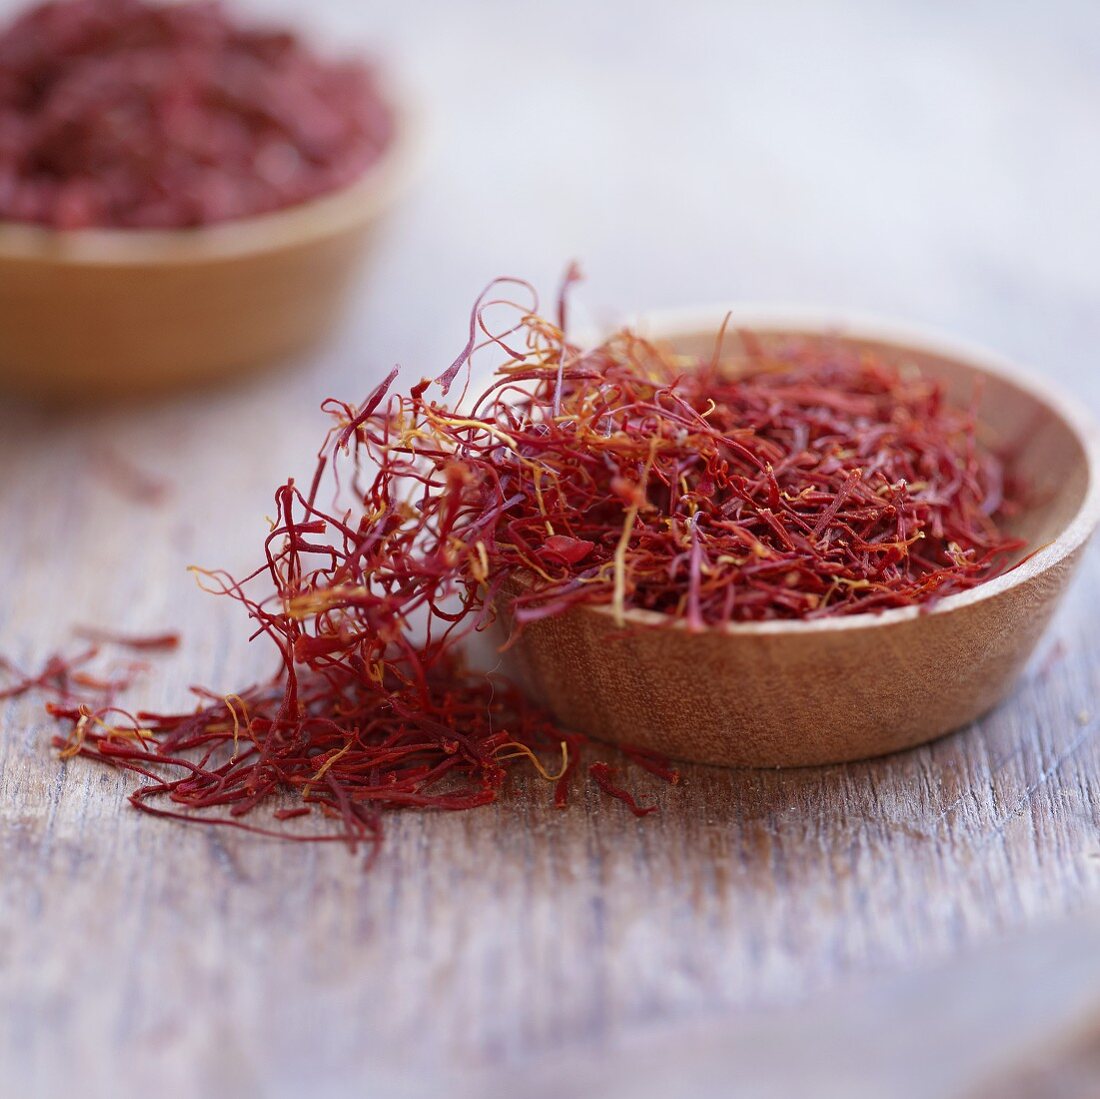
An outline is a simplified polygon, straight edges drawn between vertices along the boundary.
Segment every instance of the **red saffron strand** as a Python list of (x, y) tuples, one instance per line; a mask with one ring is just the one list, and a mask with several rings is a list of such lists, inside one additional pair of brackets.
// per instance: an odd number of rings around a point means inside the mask
[(89, 450), (90, 469), (99, 472), (107, 483), (117, 494), (142, 506), (154, 507), (163, 504), (172, 493), (173, 487), (169, 481), (156, 476), (134, 464), (126, 455), (104, 443), (99, 443)]
[(176, 649), (180, 643), (180, 635), (175, 632), (147, 635), (130, 635), (119, 633), (99, 627), (87, 626), (77, 626), (73, 632), (79, 638), (99, 644), (108, 644), (140, 651), (160, 651)]
[(55, 653), (48, 657), (39, 673), (26, 673), (8, 658), (0, 656), (0, 670), (12, 681), (0, 688), (0, 701), (18, 698), (33, 692), (44, 693), (59, 702), (87, 701), (102, 706), (132, 685), (138, 673), (144, 670), (143, 665), (133, 664), (111, 670), (113, 674), (106, 676), (93, 674), (88, 668), (99, 654), (98, 648), (93, 647), (70, 657)]
[(615, 784), (613, 780), (614, 771), (609, 764), (602, 762), (595, 762), (590, 765), (589, 774), (605, 794), (624, 803), (636, 817), (643, 817), (657, 811), (657, 806), (641, 807), (630, 792)]
[(620, 750), (625, 757), (645, 770), (657, 776), (672, 785), (678, 784), (680, 780), (680, 772), (673, 766), (668, 758), (658, 754), (627, 746), (623, 746)]

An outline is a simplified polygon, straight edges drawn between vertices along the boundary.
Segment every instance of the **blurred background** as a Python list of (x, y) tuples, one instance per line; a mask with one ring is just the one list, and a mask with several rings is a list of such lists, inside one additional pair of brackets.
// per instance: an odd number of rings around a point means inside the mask
[[(400, 4), (389, 8), (320, 0), (309, 6), (309, 21), (336, 41), (361, 40), (392, 61), (424, 109), (426, 148), (421, 185), (394, 228), (358, 322), (355, 359), (433, 363), (449, 358), (473, 293), (496, 273), (522, 274), (550, 292), (568, 259), (578, 258), (589, 276), (580, 297), (601, 313), (735, 300), (807, 303), (868, 310), (944, 328), (990, 344), (1053, 375), (1068, 375), (1088, 362), (1095, 339), (1096, 236), (1100, 167), (1096, 75), (1100, 14), (1094, 4), (949, 4), (829, 2), (634, 4)], [(300, 3), (253, 2), (255, 8), (302, 20)], [(423, 310), (424, 326), (405, 322)]]
[[(440, 372), (464, 345), (473, 298), (497, 274), (530, 278), (550, 302), (568, 262), (580, 261), (579, 315), (601, 323), (654, 308), (744, 302), (803, 304), (879, 314), (987, 344), (1100, 409), (1100, 261), (1100, 5), (1090, 2), (638, 2), (239, 0), (238, 9), (291, 23), (343, 53), (363, 49), (382, 60), (414, 105), (420, 146), (417, 178), (382, 230), (348, 316), (327, 345), (288, 368), (233, 387), (130, 408), (0, 403), (0, 565), (16, 580), (0, 608), (6, 649), (31, 665), (73, 618), (145, 630), (183, 625), (186, 677), (157, 677), (147, 701), (175, 705), (187, 681), (227, 687), (270, 668), (268, 655), (243, 646), (237, 610), (194, 592), (183, 569), (193, 562), (244, 572), (256, 562), (274, 487), (289, 475), (307, 476), (325, 427), (316, 406), (328, 395), (357, 401), (397, 362), (407, 382)], [(151, 887), (119, 866), (154, 840), (120, 812), (124, 787), (101, 773), (81, 780), (108, 800), (83, 811), (65, 800), (37, 710), (12, 719), (5, 781), (49, 808), (14, 823), (1, 852), (0, 914), (18, 931), (19, 948), (0, 947), (9, 1001), (1, 1050), (20, 1051), (9, 1081), (62, 1083), (110, 1069), (105, 1051), (160, 1050), (184, 1093), (341, 1094), (363, 1079), (376, 1095), (421, 1095), (420, 1085), (507, 1094), (637, 1094), (852, 1095), (970, 1095), (1013, 1069), (1019, 1051), (1074, 1039), (1095, 1002), (1099, 882), (1094, 768), (1061, 793), (1058, 768), (1091, 748), (1095, 662), (1051, 665), (1060, 702), (1048, 713), (1025, 692), (1023, 708), (993, 721), (960, 774), (929, 748), (901, 763), (902, 786), (883, 796), (872, 767), (774, 781), (765, 815), (815, 869), (759, 884), (746, 825), (720, 800), (652, 873), (672, 897), (656, 917), (621, 913), (589, 889), (636, 864), (603, 862), (566, 872), (553, 896), (535, 897), (525, 884), (536, 855), (511, 851), (514, 886), (458, 892), (465, 925), (435, 925), (438, 896), (410, 913), (411, 875), (428, 834), (460, 851), (471, 846), (462, 822), (395, 825), (392, 856), (363, 884), (345, 856), (230, 846), (209, 856), (221, 870), (186, 890), (161, 870)], [(611, 960), (588, 982), (559, 932), (573, 917), (620, 929)], [(1099, 601), (1095, 552), (1056, 638), (1083, 653)], [(285, 1005), (259, 975), (302, 962), (300, 937), (313, 947), (301, 999)], [(845, 828), (850, 805), (873, 824), (845, 835), (851, 865), (831, 877), (829, 828)], [(507, 950), (475, 934), (478, 914), (531, 935)], [(157, 966), (176, 949), (196, 988), (161, 990)], [(274, 884), (287, 897), (285, 953), (269, 954)], [(910, 893), (898, 886), (895, 838), (916, 828)], [(992, 839), (950, 830), (973, 782), (976, 829), (999, 823)], [(579, 831), (536, 858), (587, 858), (596, 840)], [(52, 934), (59, 924), (108, 946), (88, 954)], [(350, 1015), (371, 1031), (361, 1042), (326, 1038)], [(500, 1002), (487, 997), (484, 974), (511, 961)], [(141, 920), (114, 911), (104, 883), (136, 902)], [(646, 868), (650, 841), (631, 830), (624, 850)], [(1070, 1062), (1087, 1070), (1095, 1045), (1086, 1027)], [(141, 478), (165, 491), (161, 511), (141, 504)], [(905, 897), (930, 897), (918, 920), (908, 920)], [(181, 853), (209, 841), (171, 833)], [(316, 897), (335, 905), (317, 929)], [(66, 1054), (55, 1058), (49, 1036), (64, 1033)], [(400, 973), (386, 962), (407, 955), (417, 963)], [(175, 1093), (150, 1067), (143, 1081)], [(1067, 841), (1059, 813), (1081, 826)], [(1027, 1094), (1058, 1095), (1049, 1079)], [(706, 861), (699, 879), (678, 868)]]
[[(602, 323), (648, 309), (732, 302), (805, 304), (881, 314), (981, 342), (1075, 388), (1084, 399), (1100, 405), (1100, 381), (1090, 368), (1099, 322), (1095, 309), (1100, 144), (1095, 59), (1100, 43), (1100, 11), (1085, 1), (1041, 5), (820, 2), (653, 4), (408, 3), (370, 6), (349, 0), (240, 0), (236, 10), (296, 26), (337, 53), (366, 52), (382, 61), (411, 105), (418, 167), (414, 185), (385, 225), (350, 316), (327, 347), (270, 384), (298, 410), (332, 394), (354, 400), (397, 362), (409, 376), (435, 373), (462, 347), (472, 301), (489, 279), (504, 273), (528, 278), (551, 300), (568, 261), (577, 260), (588, 277), (576, 293), (578, 316)], [(286, 422), (287, 447), (265, 456), (282, 477), (304, 459)], [(233, 401), (249, 399), (239, 392), (221, 403), (222, 413), (243, 427)], [(15, 0), (0, 0), (0, 15), (18, 10)]]

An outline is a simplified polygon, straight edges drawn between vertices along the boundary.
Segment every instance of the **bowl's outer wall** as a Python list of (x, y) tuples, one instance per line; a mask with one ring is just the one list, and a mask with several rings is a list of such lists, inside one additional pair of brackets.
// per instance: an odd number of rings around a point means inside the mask
[[(858, 327), (837, 332), (828, 327), (802, 333), (818, 339), (823, 333), (915, 365), (943, 381), (950, 395), (962, 404), (980, 396), (979, 418), (1008, 453), (1010, 467), (1031, 491), (1031, 502), (1013, 526), (1035, 548), (1048, 545), (1052, 551), (1021, 567), (995, 589), (976, 589), (962, 606), (943, 605), (933, 613), (869, 615), (804, 628), (689, 631), (630, 623), (619, 629), (606, 609), (582, 608), (527, 626), (507, 655), (507, 664), (531, 695), (565, 727), (688, 760), (725, 765), (779, 766), (839, 763), (909, 748), (971, 722), (1008, 694), (1048, 622), (1084, 548), (1078, 538), (1059, 553), (1058, 542), (1071, 524), (1095, 525), (1093, 449), (1051, 403), (979, 358), (863, 334)], [(716, 328), (661, 326), (656, 331), (686, 354), (710, 354)], [(783, 341), (800, 327), (748, 324), (756, 336)], [(501, 603), (502, 623), (508, 628), (508, 608)]]
[(609, 614), (586, 608), (528, 625), (508, 655), (509, 668), (529, 693), (564, 727), (691, 761), (732, 766), (774, 767), (848, 762), (912, 747), (969, 723), (1000, 701), (1009, 691), (1048, 622), (1080, 556), (1080, 550), (1025, 583), (958, 611), (845, 630), (768, 633), (706, 631), (694, 634), (682, 629), (617, 628)]
[[(396, 135), (383, 156), (356, 182), (339, 191), (273, 213), (191, 230), (88, 230), (59, 234), (39, 227), (0, 222), (0, 388), (30, 397), (65, 402), (141, 395), (218, 381), (292, 357), (321, 341), (337, 321), (378, 226), (409, 184), (417, 163), (418, 129), (414, 111), (395, 105)], [(390, 102), (401, 105), (405, 97), (393, 94)]]
[(362, 256), (368, 228), (363, 224), (339, 233), (288, 243), (273, 250), (216, 257), (189, 263), (57, 264), (46, 258), (0, 256), (0, 385), (27, 396), (64, 400), (145, 393), (215, 380), (231, 373), (280, 360), (320, 340), (335, 321)]

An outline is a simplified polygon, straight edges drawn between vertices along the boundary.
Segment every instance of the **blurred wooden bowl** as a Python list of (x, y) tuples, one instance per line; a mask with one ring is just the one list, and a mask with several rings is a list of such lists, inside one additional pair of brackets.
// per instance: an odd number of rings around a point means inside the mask
[(188, 230), (57, 230), (0, 221), (0, 388), (25, 396), (70, 402), (91, 398), (143, 395), (229, 378), (284, 359), (317, 343), (335, 323), (379, 220), (407, 183), (409, 160), (409, 120), (398, 113), (395, 137), (376, 163), (357, 181), (343, 190), (274, 213)]
[[(967, 592), (948, 597), (927, 611), (910, 608), (831, 619), (731, 625), (695, 633), (655, 612), (631, 610), (621, 630), (606, 607), (581, 608), (528, 626), (508, 655), (509, 670), (563, 727), (694, 762), (763, 767), (835, 763), (875, 756), (918, 745), (975, 720), (1007, 695), (1049, 620), (1100, 517), (1100, 456), (1096, 428), (1076, 407), (990, 354), (877, 322), (752, 310), (734, 313), (732, 325), (752, 330), (763, 343), (792, 334), (837, 340), (910, 363), (944, 382), (950, 398), (966, 402), (980, 378), (979, 419), (1010, 452), (1013, 469), (1026, 480), (1033, 502), (1011, 529), (1039, 550), (1012, 571)], [(636, 327), (686, 353), (709, 355), (725, 312), (656, 315)]]

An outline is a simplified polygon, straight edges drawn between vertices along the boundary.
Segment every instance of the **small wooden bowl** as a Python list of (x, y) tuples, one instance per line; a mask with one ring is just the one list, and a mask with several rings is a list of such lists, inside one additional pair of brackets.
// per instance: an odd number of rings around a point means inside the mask
[(190, 230), (58, 230), (0, 221), (0, 388), (29, 397), (63, 401), (146, 394), (219, 380), (277, 362), (314, 344), (334, 325), (375, 226), (407, 181), (409, 157), (408, 121), (398, 113), (395, 137), (380, 158), (356, 183), (340, 191), (270, 214)]
[[(820, 621), (737, 624), (695, 633), (655, 612), (628, 611), (626, 630), (618, 628), (606, 607), (581, 608), (528, 626), (510, 652), (510, 671), (564, 727), (691, 761), (732, 766), (814, 765), (855, 760), (913, 747), (973, 721), (1007, 695), (1050, 618), (1100, 517), (1100, 450), (1096, 428), (1076, 407), (990, 354), (882, 323), (752, 310), (734, 314), (731, 326), (749, 329), (764, 343), (784, 336), (825, 337), (911, 363), (944, 382), (949, 398), (968, 402), (976, 379), (983, 380), (978, 417), (1011, 452), (1015, 470), (1028, 483), (1034, 501), (1012, 530), (1040, 550), (1013, 570), (968, 592), (947, 597), (929, 611), (907, 608)], [(724, 312), (658, 315), (637, 327), (688, 354), (711, 354)]]

